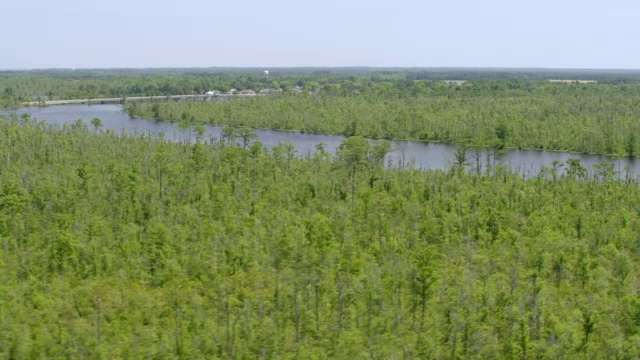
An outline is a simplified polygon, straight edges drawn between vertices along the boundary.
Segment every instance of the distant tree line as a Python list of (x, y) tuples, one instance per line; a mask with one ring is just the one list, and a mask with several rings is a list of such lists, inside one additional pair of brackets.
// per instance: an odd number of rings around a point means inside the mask
[(263, 77), (263, 68), (212, 68), (176, 69), (52, 69), (21, 71), (0, 71), (0, 107), (9, 108), (19, 107), (22, 102), (42, 100), (169, 95), (192, 94), (202, 94), (208, 90), (251, 89), (255, 90), (270, 88), (287, 90), (310, 83), (314, 85), (340, 84), (345, 81), (360, 83), (373, 83), (386, 82), (410, 84), (416, 80), (438, 81), (443, 80), (495, 80), (504, 79), (531, 80), (556, 79), (573, 80), (596, 80), (600, 82), (637, 84), (640, 78), (640, 72), (627, 70), (565, 70), (543, 69), (538, 70), (516, 69), (412, 68), (386, 68), (349, 67), (345, 68), (279, 68), (271, 69), (269, 78)]

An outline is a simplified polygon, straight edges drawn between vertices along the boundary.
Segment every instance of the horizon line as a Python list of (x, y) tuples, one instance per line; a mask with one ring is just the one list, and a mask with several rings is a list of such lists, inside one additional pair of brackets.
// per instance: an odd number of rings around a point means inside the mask
[(602, 68), (586, 67), (582, 68), (578, 67), (540, 67), (530, 66), (522, 67), (490, 66), (486, 67), (482, 66), (372, 66), (368, 65), (314, 66), (265, 66), (253, 65), (251, 66), (180, 66), (176, 67), (166, 66), (130, 67), (54, 67), (32, 68), (0, 68), (0, 72), (17, 71), (34, 71), (63, 70), (74, 71), (79, 70), (83, 71), (90, 70), (161, 70), (174, 69), (178, 70), (201, 69), (376, 69), (429, 70), (477, 70), (508, 71), (512, 70), (527, 71), (536, 70), (559, 71), (607, 71), (640, 72), (640, 68)]

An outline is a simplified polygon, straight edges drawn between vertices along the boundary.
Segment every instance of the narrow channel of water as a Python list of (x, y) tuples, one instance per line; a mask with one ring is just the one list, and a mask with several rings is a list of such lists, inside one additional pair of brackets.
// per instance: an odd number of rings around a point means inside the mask
[[(89, 125), (92, 118), (99, 118), (102, 123), (102, 129), (125, 133), (131, 135), (157, 135), (162, 133), (169, 140), (185, 142), (195, 141), (195, 132), (191, 129), (182, 129), (175, 123), (141, 119), (132, 119), (123, 111), (122, 105), (74, 105), (26, 108), (13, 111), (19, 115), (26, 113), (35, 119), (58, 125), (71, 124), (80, 119)], [(468, 168), (475, 169), (479, 166), (483, 171), (488, 165), (494, 167), (499, 163), (527, 177), (538, 175), (543, 166), (550, 166), (555, 160), (564, 163), (569, 158), (578, 158), (590, 174), (594, 173), (594, 165), (605, 162), (613, 162), (615, 170), (623, 176), (636, 178), (640, 172), (640, 162), (635, 158), (612, 158), (608, 156), (527, 150), (509, 150), (496, 156), (493, 151), (467, 151)], [(456, 146), (447, 144), (406, 141), (392, 141), (393, 152), (388, 155), (387, 162), (396, 166), (412, 166), (422, 169), (448, 169), (455, 161)], [(259, 140), (269, 148), (290, 141), (300, 155), (316, 152), (316, 145), (323, 142), (327, 151), (334, 153), (345, 137), (333, 135), (324, 135), (268, 130), (255, 130)], [(204, 139), (220, 138), (221, 127), (215, 126), (205, 126)]]

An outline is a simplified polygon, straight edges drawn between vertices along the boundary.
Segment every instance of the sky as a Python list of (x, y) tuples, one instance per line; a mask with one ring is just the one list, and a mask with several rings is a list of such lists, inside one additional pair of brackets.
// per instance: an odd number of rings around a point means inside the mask
[(0, 69), (83, 68), (227, 67), (330, 67), (353, 66), (390, 67), (466, 67), (640, 69), (640, 2), (636, 0), (437, 0), (397, 0), (384, 2), (376, 0), (329, 0), (308, 2), (299, 0), (192, 0), (188, 1), (146, 0), (11, 0), (2, 5), (3, 18), (0, 22)]

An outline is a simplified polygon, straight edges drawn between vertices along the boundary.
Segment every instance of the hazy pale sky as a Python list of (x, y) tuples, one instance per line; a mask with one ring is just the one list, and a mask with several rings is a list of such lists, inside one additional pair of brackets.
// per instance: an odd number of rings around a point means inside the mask
[(315, 66), (518, 67), (640, 69), (640, 2), (628, 0), (523, 0), (399, 0), (383, 2), (375, 0), (329, 0), (310, 2), (295, 0), (207, 0), (176, 1), (158, 0), (9, 0), (2, 5), (3, 18), (0, 22), (0, 69), (150, 67), (263, 67)]

